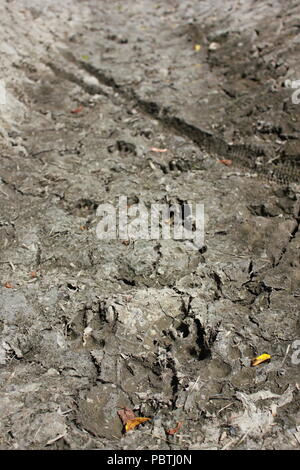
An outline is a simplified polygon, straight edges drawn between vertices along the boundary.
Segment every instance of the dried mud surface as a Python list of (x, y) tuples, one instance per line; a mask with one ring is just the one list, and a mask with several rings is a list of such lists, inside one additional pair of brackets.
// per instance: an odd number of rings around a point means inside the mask
[[(299, 310), (300, 283), (299, 184), (300, 105), (293, 104), (285, 81), (299, 78), (300, 2), (254, 1), (181, 2), (68, 0), (64, 2), (24, 0), (0, 2), (1, 79), (6, 83), (6, 104), (0, 106), (0, 333), (0, 449), (298, 449), (300, 441), (299, 366), (291, 361), (293, 341), (300, 339)], [(205, 244), (197, 249), (185, 240), (103, 241), (96, 238), (97, 208), (102, 203), (116, 204), (124, 194), (131, 203), (203, 203), (205, 208)], [(138, 416), (151, 417), (151, 421), (124, 435), (117, 411), (127, 405)], [(271, 362), (250, 368), (250, 359), (264, 351), (272, 355)], [(182, 421), (181, 431), (172, 436), (165, 433)], [(232, 159), (232, 166), (222, 165), (219, 159)], [(168, 150), (154, 153), (153, 147)]]

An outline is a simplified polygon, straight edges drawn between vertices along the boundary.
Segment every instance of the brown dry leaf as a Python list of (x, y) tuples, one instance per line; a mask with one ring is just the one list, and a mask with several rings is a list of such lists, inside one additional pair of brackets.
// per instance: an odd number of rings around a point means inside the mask
[(144, 417), (138, 417), (140, 418), (129, 419), (125, 425), (125, 431), (127, 432), (131, 430), (135, 429), (135, 426), (136, 427), (142, 423), (150, 420), (150, 418)]
[(232, 164), (232, 160), (228, 159), (220, 159), (219, 162), (227, 166), (231, 166)]
[(35, 271), (33, 271), (30, 273), (31, 277), (32, 278), (36, 278), (37, 276), (37, 272)]
[(11, 283), (7, 282), (4, 284), (5, 289), (6, 288), (13, 288), (13, 285)]
[(154, 147), (152, 147), (151, 146), (150, 151), (156, 152), (163, 153), (168, 151), (168, 149), (162, 149)]
[(135, 419), (135, 415), (133, 411), (129, 408), (125, 406), (120, 410), (117, 412), (121, 420), (123, 425), (125, 426), (128, 420), (133, 419)]
[(265, 353), (261, 355), (256, 357), (251, 360), (251, 366), (253, 367), (270, 360), (271, 358), (271, 356), (269, 354)]
[(168, 430), (166, 432), (167, 435), (173, 435), (177, 433), (179, 431), (183, 424), (182, 422), (178, 422), (175, 428)]

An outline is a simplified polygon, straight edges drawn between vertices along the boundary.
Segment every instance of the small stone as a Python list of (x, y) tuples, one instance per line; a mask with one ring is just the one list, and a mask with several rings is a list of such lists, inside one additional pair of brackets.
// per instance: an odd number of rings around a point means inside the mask
[(220, 46), (220, 44), (215, 42), (211, 42), (208, 48), (211, 52), (212, 51), (217, 50)]
[(60, 375), (59, 370), (58, 372), (55, 368), (51, 368), (47, 370), (46, 375), (51, 376), (58, 376)]

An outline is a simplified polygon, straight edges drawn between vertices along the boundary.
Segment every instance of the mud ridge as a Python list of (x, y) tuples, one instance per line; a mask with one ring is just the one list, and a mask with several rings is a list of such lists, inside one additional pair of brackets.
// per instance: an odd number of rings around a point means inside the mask
[[(125, 88), (118, 85), (114, 78), (108, 75), (103, 71), (89, 63), (78, 60), (70, 53), (64, 55), (69, 60), (95, 77), (104, 85), (110, 87), (128, 101), (134, 101), (137, 108), (144, 113), (158, 121), (168, 128), (192, 140), (203, 151), (214, 154), (223, 158), (232, 159), (235, 166), (249, 169), (260, 176), (269, 180), (284, 184), (295, 183), (300, 183), (300, 169), (295, 165), (284, 162), (278, 158), (278, 164), (257, 161), (258, 158), (267, 159), (266, 151), (260, 147), (241, 144), (230, 144), (213, 134), (195, 126), (176, 116), (172, 115), (167, 107), (162, 107), (154, 101), (147, 101), (140, 98), (132, 88)], [(59, 72), (68, 80), (74, 81), (83, 87), (83, 82), (68, 72)], [(84, 85), (85, 90), (91, 93), (96, 93), (97, 87), (88, 87)], [(60, 70), (52, 63), (48, 62), (48, 66), (55, 71)]]

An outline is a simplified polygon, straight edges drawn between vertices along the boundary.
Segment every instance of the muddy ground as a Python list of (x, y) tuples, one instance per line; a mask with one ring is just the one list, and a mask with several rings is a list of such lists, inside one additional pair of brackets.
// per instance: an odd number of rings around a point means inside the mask
[[(34, 0), (0, 1), (1, 82), (6, 88), (5, 102), (0, 105), (1, 158), (0, 181), (1, 286), (0, 291), (0, 448), (14, 449), (298, 449), (300, 442), (300, 419), (299, 398), (300, 368), (294, 342), (300, 339), (299, 310), (300, 283), (299, 232), (300, 105), (293, 102), (288, 80), (300, 80), (300, 1), (178, 1)], [(184, 240), (99, 240), (96, 235), (98, 205), (105, 203), (117, 204), (119, 196), (127, 196), (130, 203), (204, 203), (205, 213), (205, 242), (200, 246)], [(125, 406), (152, 420), (124, 435), (117, 411)], [(251, 359), (260, 353), (269, 353), (272, 361), (251, 368)], [(167, 435), (178, 422), (184, 423), (178, 433)]]

